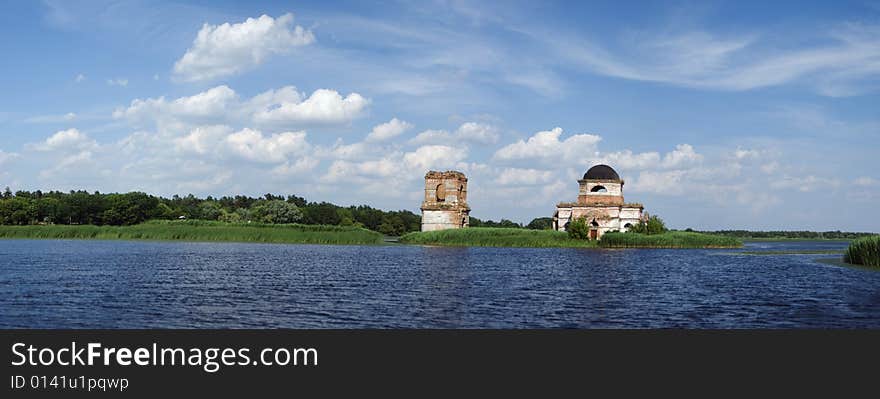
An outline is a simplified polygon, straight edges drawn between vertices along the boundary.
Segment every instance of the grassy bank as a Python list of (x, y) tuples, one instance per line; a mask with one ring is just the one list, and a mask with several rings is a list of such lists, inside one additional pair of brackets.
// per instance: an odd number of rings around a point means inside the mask
[(742, 246), (742, 241), (736, 238), (716, 235), (712, 235), (693, 232), (676, 232), (649, 235), (633, 233), (624, 233), (612, 232), (604, 234), (599, 244), (601, 247), (610, 248), (737, 248)]
[(400, 242), (410, 244), (461, 246), (523, 247), (570, 247), (591, 248), (597, 246), (595, 241), (577, 240), (569, 238), (567, 233), (549, 230), (534, 230), (511, 228), (487, 228), (473, 227), (464, 229), (455, 229), (427, 232), (417, 232), (406, 234), (400, 238)]
[(287, 224), (278, 225), (260, 224), (240, 224), (205, 221), (187, 220), (185, 221), (151, 221), (141, 224), (129, 226), (61, 225), (29, 226), (0, 226), (0, 238), (63, 239), (105, 239), (210, 241), (280, 243), (339, 244), (381, 244), (383, 236), (379, 233), (361, 228), (336, 226)]
[(874, 236), (861, 238), (853, 241), (849, 246), (844, 253), (844, 262), (851, 264), (876, 267), (880, 267), (880, 236)]

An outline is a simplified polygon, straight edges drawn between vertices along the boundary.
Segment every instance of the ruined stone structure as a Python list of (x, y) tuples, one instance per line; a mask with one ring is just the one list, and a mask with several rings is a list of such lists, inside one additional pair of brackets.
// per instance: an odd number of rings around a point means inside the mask
[(590, 226), (590, 239), (600, 239), (605, 232), (617, 230), (623, 232), (627, 231), (630, 227), (642, 221), (644, 207), (640, 204), (629, 204), (624, 202), (623, 191), (624, 182), (613, 168), (606, 165), (596, 165), (589, 169), (578, 182), (580, 187), (577, 202), (567, 202), (559, 203), (553, 216), (553, 228), (560, 231), (565, 231), (571, 221), (577, 218), (584, 217)]
[(425, 176), (425, 196), (421, 207), (422, 215), (421, 231), (429, 231), (467, 227), (469, 223), (469, 215), (470, 209), (467, 204), (467, 179), (463, 173), (456, 171), (441, 172), (437, 171), (429, 171)]

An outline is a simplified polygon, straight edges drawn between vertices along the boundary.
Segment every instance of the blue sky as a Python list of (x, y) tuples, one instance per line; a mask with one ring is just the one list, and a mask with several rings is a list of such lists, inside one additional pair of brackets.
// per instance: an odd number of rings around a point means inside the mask
[(15, 189), (127, 191), (138, 190), (160, 195), (297, 194), (312, 200), (418, 211), (426, 169), (456, 169), (468, 173), (472, 215), (486, 219), (507, 218), (522, 222), (552, 214), (556, 203), (575, 199), (578, 177), (594, 163), (610, 163), (625, 180), (625, 199), (640, 202), (674, 227), (878, 231), (880, 105), (880, 2), (631, 2), (469, 2), (465, 1), (303, 2), (136, 2), (15, 1), (3, 3), (0, 79), (0, 185)]

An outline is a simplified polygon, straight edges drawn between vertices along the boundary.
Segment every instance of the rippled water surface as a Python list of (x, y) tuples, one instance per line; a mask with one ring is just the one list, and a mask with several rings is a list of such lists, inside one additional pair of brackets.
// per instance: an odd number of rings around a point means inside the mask
[[(880, 327), (880, 272), (817, 262), (817, 258), (836, 258), (840, 255), (741, 255), (732, 250), (614, 250), (417, 247), (413, 246), (340, 246), (112, 241), (0, 240), (0, 328), (260, 328), (267, 327), (316, 328), (404, 327), (427, 328), (628, 327)], [(749, 242), (745, 250), (833, 250), (845, 248), (846, 242)]]

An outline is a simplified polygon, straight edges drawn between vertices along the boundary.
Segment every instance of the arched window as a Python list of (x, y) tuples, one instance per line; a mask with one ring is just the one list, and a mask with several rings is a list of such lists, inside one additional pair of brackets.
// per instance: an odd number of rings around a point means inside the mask
[(445, 185), (441, 183), (436, 186), (436, 191), (435, 189), (437, 203), (438, 202), (444, 202), (446, 197), (445, 189)]
[(591, 226), (594, 227), (599, 227), (599, 224), (598, 223), (594, 218), (591, 223)]
[(608, 191), (604, 186), (598, 185), (596, 186), (594, 186), (591, 190), (591, 192), (601, 192), (603, 193)]

